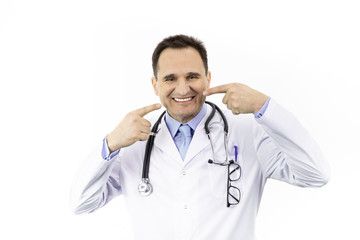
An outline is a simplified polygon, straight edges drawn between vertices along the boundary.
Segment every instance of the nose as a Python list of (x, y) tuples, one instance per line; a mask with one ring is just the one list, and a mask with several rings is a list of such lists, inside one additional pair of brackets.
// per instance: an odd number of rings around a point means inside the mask
[(190, 86), (187, 80), (183, 78), (182, 78), (177, 81), (176, 92), (181, 96), (186, 96), (190, 91)]

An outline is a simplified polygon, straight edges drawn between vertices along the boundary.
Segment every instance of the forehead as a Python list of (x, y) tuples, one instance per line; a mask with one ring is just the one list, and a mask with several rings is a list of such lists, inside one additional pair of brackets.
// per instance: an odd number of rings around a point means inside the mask
[(198, 72), (202, 74), (205, 72), (204, 64), (198, 51), (190, 46), (186, 48), (179, 49), (169, 48), (165, 48), (160, 55), (158, 63), (158, 75), (175, 74), (180, 74), (190, 72)]

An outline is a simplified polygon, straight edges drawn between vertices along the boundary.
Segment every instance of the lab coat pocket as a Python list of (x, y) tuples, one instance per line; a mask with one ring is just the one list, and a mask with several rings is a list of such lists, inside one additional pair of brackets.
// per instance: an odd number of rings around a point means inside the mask
[[(230, 179), (230, 185), (239, 189), (241, 196), (243, 191), (243, 171), (241, 158), (238, 155), (236, 165), (231, 165), (230, 167), (227, 165), (222, 166), (217, 164), (208, 164), (207, 169), (208, 167), (208, 178), (210, 182), (210, 190), (213, 196), (217, 198), (225, 198), (227, 193), (228, 183), (228, 179)], [(235, 155), (229, 155), (229, 161), (235, 159)], [(230, 178), (228, 177), (230, 172)]]
[(228, 170), (227, 166), (222, 166), (215, 164), (208, 164), (207, 169), (208, 167), (208, 175), (210, 191), (213, 197), (225, 199), (225, 197), (227, 193), (227, 180)]

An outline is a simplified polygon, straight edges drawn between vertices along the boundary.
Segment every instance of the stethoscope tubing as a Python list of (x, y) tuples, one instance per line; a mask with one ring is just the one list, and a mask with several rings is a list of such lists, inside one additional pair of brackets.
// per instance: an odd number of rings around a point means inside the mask
[(219, 107), (215, 104), (211, 102), (207, 101), (204, 102), (208, 104), (212, 107), (212, 111), (207, 119), (205, 123), (205, 130), (207, 135), (209, 135), (210, 131), (209, 128), (209, 124), (215, 114), (215, 111), (217, 111), (221, 116), (224, 122), (224, 131), (227, 135), (228, 133), (228, 124), (226, 119), (223, 113)]
[[(160, 116), (153, 126), (146, 144), (146, 148), (144, 156), (142, 175), (142, 181), (139, 186), (138, 189), (140, 194), (144, 196), (147, 196), (151, 194), (153, 189), (151, 184), (149, 180), (149, 172), (151, 152), (153, 147), (154, 141), (158, 131), (158, 127), (160, 124), (163, 117), (166, 112), (165, 110)], [(224, 129), (225, 135), (225, 139), (228, 133), (228, 124), (226, 119), (223, 113), (218, 106), (213, 103), (206, 101), (204, 102), (206, 103), (212, 107), (212, 111), (207, 119), (205, 123), (205, 131), (206, 133), (209, 137), (210, 139), (210, 135), (209, 124), (210, 122), (214, 116), (216, 111), (218, 111), (222, 118), (224, 123)]]
[(166, 111), (164, 111), (154, 125), (149, 135), (149, 137), (147, 141), (146, 148), (145, 152), (143, 165), (142, 178), (144, 179), (148, 179), (149, 177), (149, 173), (150, 159), (151, 153), (156, 135), (158, 130), (157, 130), (160, 123)]

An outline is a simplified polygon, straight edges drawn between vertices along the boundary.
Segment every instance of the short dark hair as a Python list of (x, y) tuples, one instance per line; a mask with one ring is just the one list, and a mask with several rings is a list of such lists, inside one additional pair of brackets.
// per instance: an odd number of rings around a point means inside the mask
[(206, 75), (208, 71), (208, 66), (207, 53), (206, 49), (202, 41), (190, 36), (179, 34), (181, 35), (176, 35), (168, 37), (164, 39), (158, 44), (153, 53), (152, 58), (152, 64), (154, 77), (157, 78), (158, 64), (159, 57), (163, 50), (167, 48), (181, 49), (189, 47), (192, 47), (198, 51), (204, 64), (205, 71)]

